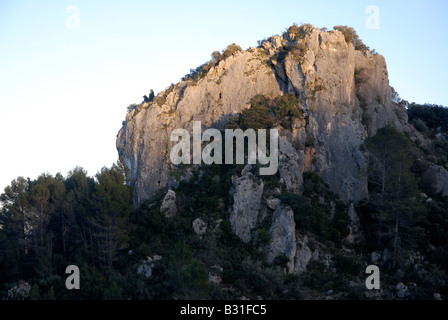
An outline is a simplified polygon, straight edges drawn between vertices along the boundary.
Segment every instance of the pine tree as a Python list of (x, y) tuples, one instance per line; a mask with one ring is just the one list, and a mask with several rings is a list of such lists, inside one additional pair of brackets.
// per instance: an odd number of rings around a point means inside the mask
[(131, 210), (131, 194), (130, 189), (125, 183), (124, 168), (118, 161), (111, 169), (103, 168), (96, 176), (98, 182), (96, 186), (93, 198), (96, 206), (93, 224), (95, 228), (94, 235), (97, 248), (97, 253), (104, 266), (111, 270), (113, 264), (116, 259), (119, 252), (127, 247), (128, 235), (127, 224)]
[(415, 151), (412, 142), (403, 134), (397, 131), (397, 129), (391, 126), (387, 126), (378, 130), (375, 136), (368, 138), (365, 143), (370, 155), (369, 168), (369, 191), (372, 201), (378, 210), (378, 232), (379, 242), (382, 241), (383, 236), (390, 239), (393, 252), (392, 258), (392, 268), (396, 266), (398, 257), (401, 237), (400, 236), (404, 226), (404, 222), (412, 219), (412, 213), (408, 205), (417, 192), (417, 185), (416, 180), (411, 171), (414, 160)]
[(0, 215), (0, 236), (3, 240), (0, 260), (4, 261), (2, 264), (5, 270), (4, 276), (9, 279), (13, 279), (17, 277), (23, 277), (25, 273), (25, 267), (27, 262), (27, 258), (30, 248), (30, 201), (29, 197), (30, 185), (30, 180), (19, 177), (11, 182), (11, 185), (6, 187), (0, 198), (2, 205), (2, 209)]

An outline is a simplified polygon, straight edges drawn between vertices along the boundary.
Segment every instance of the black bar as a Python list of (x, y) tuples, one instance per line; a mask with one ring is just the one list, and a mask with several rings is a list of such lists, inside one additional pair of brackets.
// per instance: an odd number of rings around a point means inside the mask
[(165, 301), (0, 301), (0, 309), (2, 313), (9, 312), (17, 316), (23, 315), (52, 314), (56, 316), (61, 312), (60, 316), (75, 316), (82, 320), (93, 315), (106, 316), (129, 315), (129, 317), (141, 315), (137, 318), (148, 319), (238, 319), (305, 319), (312, 315), (314, 318), (342, 316), (346, 319), (350, 318), (357, 319), (367, 316), (379, 317), (390, 316), (395, 314), (401, 318), (406, 315), (412, 315), (427, 310), (429, 315), (443, 314), (448, 305), (445, 301), (289, 301), (236, 300), (228, 301), (193, 300), (181, 301)]

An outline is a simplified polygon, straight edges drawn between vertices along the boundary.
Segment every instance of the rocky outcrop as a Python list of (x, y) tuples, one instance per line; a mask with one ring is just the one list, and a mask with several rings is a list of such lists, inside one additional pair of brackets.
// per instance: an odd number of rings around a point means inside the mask
[(28, 298), (30, 294), (32, 288), (30, 284), (29, 283), (22, 280), (18, 283), (18, 284), (8, 290), (7, 295), (7, 299), (10, 300), (24, 300)]
[(303, 150), (297, 151), (291, 144), (286, 137), (280, 137), (279, 140), (279, 169), (278, 167), (280, 177), (283, 181), (288, 191), (295, 193), (299, 192), (303, 182), (303, 167), (305, 159), (305, 155)]
[(350, 220), (350, 222), (348, 226), (349, 230), (349, 234), (345, 239), (345, 241), (349, 243), (353, 243), (360, 242), (364, 240), (364, 238), (360, 221), (355, 209), (353, 203), (350, 203), (347, 214)]
[(287, 93), (299, 96), (301, 109), (304, 113), (303, 119), (295, 119), (290, 128), (280, 128), (279, 153), (279, 174), (288, 191), (300, 193), (303, 171), (316, 171), (344, 200), (358, 200), (367, 196), (366, 160), (358, 148), (365, 138), (387, 123), (393, 124), (401, 130), (408, 130), (405, 107), (392, 103), (385, 59), (381, 55), (355, 49), (351, 43), (347, 43), (342, 33), (338, 31), (325, 32), (313, 27), (307, 27), (299, 43), (295, 35), (287, 32), (281, 36), (274, 36), (263, 42), (259, 47), (237, 52), (213, 66), (203, 78), (197, 81), (184, 80), (158, 95), (165, 98), (141, 105), (129, 112), (117, 138), (117, 148), (121, 158), (129, 170), (128, 178), (134, 191), (134, 205), (138, 206), (144, 201), (178, 184), (179, 180), (188, 176), (183, 171), (180, 175), (172, 174), (178, 169), (170, 162), (169, 151), (175, 143), (170, 141), (170, 133), (177, 128), (183, 128), (191, 133), (193, 121), (201, 121), (203, 129), (213, 127), (222, 129), (232, 114), (239, 113), (249, 107), (250, 99), (259, 93), (271, 99)]
[(230, 217), (230, 221), (232, 228), (236, 235), (238, 235), (241, 240), (248, 243), (252, 238), (252, 231), (256, 226), (259, 219), (261, 206), (261, 202), (264, 184), (262, 180), (255, 177), (249, 171), (247, 173), (234, 181), (233, 206)]
[(168, 190), (168, 191), (165, 196), (160, 207), (160, 211), (167, 217), (172, 217), (176, 215), (177, 213), (176, 197), (176, 193), (172, 190)]
[(207, 231), (207, 226), (206, 222), (199, 218), (196, 218), (193, 222), (192, 224), (194, 232), (200, 237), (198, 238), (202, 238), (203, 236)]
[(162, 257), (158, 255), (154, 255), (156, 256), (150, 257), (148, 256), (146, 260), (145, 260), (138, 266), (137, 270), (137, 274), (142, 275), (146, 278), (150, 278), (152, 275), (152, 271), (155, 265), (156, 261), (159, 261)]
[(422, 181), (425, 186), (430, 190), (436, 194), (440, 194), (444, 197), (448, 197), (448, 171), (442, 167), (437, 165), (432, 165), (427, 168), (423, 174), (423, 178)]
[(272, 263), (276, 257), (283, 255), (288, 259), (287, 266), (287, 270), (289, 273), (293, 271), (294, 267), (294, 258), (296, 254), (296, 247), (295, 228), (294, 213), (290, 207), (286, 207), (278, 206), (273, 215), (270, 231), (271, 240), (267, 252), (267, 259), (268, 263)]
[[(294, 262), (294, 268), (293, 272), (296, 274), (300, 274), (306, 271), (308, 263), (312, 260), (313, 256), (313, 252), (311, 250), (308, 245), (308, 239), (306, 236), (302, 239), (297, 240), (297, 249)], [(317, 255), (316, 259), (317, 257), (318, 259), (318, 253)]]
[(266, 200), (266, 204), (268, 208), (272, 210), (276, 210), (277, 208), (281, 203), (280, 199), (276, 198), (275, 198), (271, 196)]
[(210, 283), (217, 285), (219, 285), (222, 281), (223, 267), (222, 267), (218, 265), (212, 265), (208, 274), (208, 279)]

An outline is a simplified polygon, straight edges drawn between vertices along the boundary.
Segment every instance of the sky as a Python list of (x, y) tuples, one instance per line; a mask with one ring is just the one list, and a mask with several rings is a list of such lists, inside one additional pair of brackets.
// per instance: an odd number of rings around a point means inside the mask
[(157, 93), (180, 80), (190, 70), (209, 60), (212, 51), (220, 51), (230, 44), (235, 43), (246, 49), (257, 45), (257, 41), (283, 32), (294, 23), (310, 23), (317, 27), (331, 29), (336, 25), (353, 26), (364, 43), (385, 57), (388, 67), (390, 83), (402, 97), (410, 102), (448, 105), (447, 23), (448, 1), (379, 0), (323, 1), (232, 1), (114, 1), (42, 0), (36, 1), (0, 0), (0, 192), (18, 176), (36, 178), (43, 173), (55, 174), (59, 172), (64, 175), (77, 166), (82, 166), (92, 177), (104, 166), (110, 167), (118, 158), (115, 143), (117, 134), (126, 115), (127, 105), (142, 102), (142, 97), (152, 89)]

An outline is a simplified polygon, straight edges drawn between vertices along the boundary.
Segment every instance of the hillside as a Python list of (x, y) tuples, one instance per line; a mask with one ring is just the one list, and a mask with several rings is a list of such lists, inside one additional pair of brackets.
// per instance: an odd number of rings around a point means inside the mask
[[(243, 50), (236, 44), (212, 53), (211, 60), (194, 69), (179, 82), (156, 95), (152, 91), (139, 105), (131, 105), (117, 137), (118, 163), (109, 169), (105, 167), (93, 180), (79, 167), (66, 177), (43, 175), (34, 181), (17, 178), (0, 197), (3, 207), (0, 219), (0, 282), (3, 297), (17, 298), (10, 290), (29, 284), (25, 298), (136, 299), (442, 299), (447, 298), (448, 224), (448, 113), (443, 106), (408, 104), (390, 86), (385, 58), (363, 44), (353, 29), (339, 26), (330, 31), (318, 29), (310, 25), (293, 25), (282, 34), (259, 41), (258, 46)], [(246, 144), (242, 164), (187, 162), (196, 157), (188, 151), (183, 163), (174, 164), (172, 151), (178, 142), (170, 138), (175, 129), (189, 133), (192, 147), (207, 148), (208, 141), (195, 143), (194, 133), (199, 122), (201, 133), (215, 128), (213, 143), (228, 130), (268, 129), (270, 157), (278, 141), (278, 165), (274, 174), (260, 174), (267, 163), (250, 163), (250, 147)], [(85, 290), (67, 293), (60, 282), (66, 264), (80, 265)], [(381, 273), (381, 290), (367, 290), (365, 283), (368, 265), (377, 265)], [(271, 140), (277, 131), (279, 140)]]

